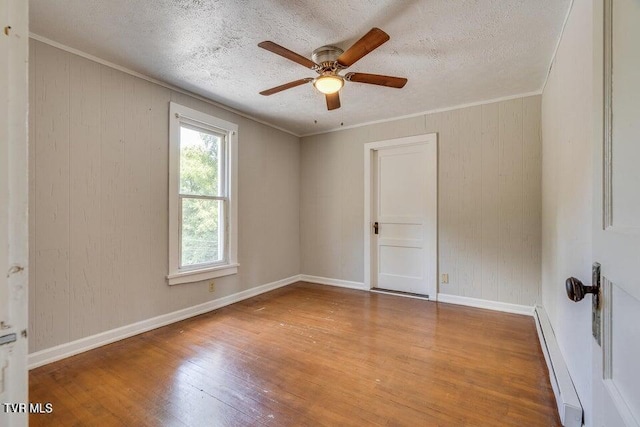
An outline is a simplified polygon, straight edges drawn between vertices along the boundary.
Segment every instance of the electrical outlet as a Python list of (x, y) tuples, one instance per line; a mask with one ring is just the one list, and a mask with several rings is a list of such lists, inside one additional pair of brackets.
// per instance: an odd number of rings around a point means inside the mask
[(446, 273), (445, 273), (441, 275), (441, 283), (445, 284), (449, 283), (449, 275)]
[(209, 284), (209, 292), (211, 293), (215, 292), (215, 282), (213, 281), (212, 280)]

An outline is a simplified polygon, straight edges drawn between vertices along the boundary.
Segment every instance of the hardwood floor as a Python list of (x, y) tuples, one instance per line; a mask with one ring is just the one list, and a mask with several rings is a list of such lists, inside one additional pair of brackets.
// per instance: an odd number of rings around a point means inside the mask
[(533, 318), (388, 295), (363, 292), (300, 282), (201, 316), (155, 330), (30, 371), (30, 402), (52, 402), (54, 413), (31, 415), (29, 424), (52, 426), (201, 426), (302, 425), (317, 426), (560, 426), (544, 360), (539, 345)]

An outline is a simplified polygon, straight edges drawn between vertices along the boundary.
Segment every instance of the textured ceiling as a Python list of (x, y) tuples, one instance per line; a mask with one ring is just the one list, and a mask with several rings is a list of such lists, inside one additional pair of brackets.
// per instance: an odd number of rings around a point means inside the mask
[[(30, 29), (35, 34), (196, 93), (298, 134), (309, 134), (356, 124), (541, 90), (570, 0), (359, 0), (145, 0), (30, 0)], [(309, 58), (316, 47), (331, 44), (346, 49), (372, 27), (379, 27), (391, 36), (389, 41), (347, 70), (407, 77), (409, 83), (401, 90), (348, 82), (341, 92), (342, 108), (327, 112), (324, 98), (309, 83), (268, 97), (257, 94), (262, 90), (305, 77), (315, 77), (314, 72), (258, 47), (260, 41), (271, 40)]]

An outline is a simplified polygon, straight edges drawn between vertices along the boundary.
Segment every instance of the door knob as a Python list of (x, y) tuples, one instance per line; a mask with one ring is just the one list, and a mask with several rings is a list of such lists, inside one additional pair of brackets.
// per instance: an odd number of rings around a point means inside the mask
[(600, 264), (596, 262), (592, 266), (592, 276), (593, 286), (586, 286), (578, 279), (574, 277), (571, 277), (566, 280), (565, 285), (568, 298), (574, 302), (578, 302), (582, 300), (586, 294), (593, 293), (593, 308), (597, 310), (599, 302), (601, 270)]
[(565, 285), (568, 298), (575, 302), (579, 302), (589, 293), (593, 294), (592, 301), (592, 335), (600, 346), (601, 342), (601, 311), (599, 305), (601, 281), (601, 265), (595, 261), (592, 266), (592, 286), (586, 286), (578, 279), (574, 277), (571, 277), (566, 280)]
[(568, 298), (575, 302), (578, 302), (582, 300), (586, 294), (598, 294), (599, 290), (596, 286), (586, 286), (578, 279), (574, 277), (571, 277), (566, 280), (565, 285)]

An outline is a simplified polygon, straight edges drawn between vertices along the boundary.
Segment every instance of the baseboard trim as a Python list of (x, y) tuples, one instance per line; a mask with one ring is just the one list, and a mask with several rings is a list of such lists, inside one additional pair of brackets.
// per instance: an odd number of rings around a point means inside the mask
[(367, 290), (362, 282), (349, 281), (316, 276), (302, 274), (299, 276), (299, 280), (318, 284), (347, 288), (352, 289), (363, 290)]
[(517, 314), (532, 316), (534, 315), (534, 307), (530, 306), (507, 303), (481, 299), (460, 296), (438, 293), (437, 296), (437, 302), (455, 304), (498, 311)]
[(291, 284), (301, 280), (300, 274), (269, 283), (190, 307), (114, 329), (53, 347), (29, 354), (27, 362), (30, 370), (71, 356), (151, 330), (214, 310)]
[(560, 420), (563, 426), (568, 427), (582, 427), (583, 410), (573, 382), (559, 347), (552, 327), (545, 310), (540, 306), (536, 306), (534, 312), (534, 316), (539, 339), (543, 354), (548, 368), (550, 381), (556, 400)]

